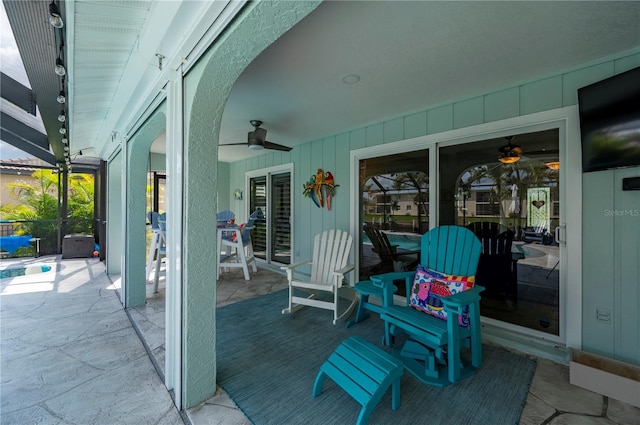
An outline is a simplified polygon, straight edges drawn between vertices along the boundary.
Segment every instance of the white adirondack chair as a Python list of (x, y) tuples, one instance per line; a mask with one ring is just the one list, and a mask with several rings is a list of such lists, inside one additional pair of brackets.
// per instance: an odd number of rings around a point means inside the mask
[[(351, 235), (341, 230), (328, 230), (315, 236), (314, 243), (313, 260), (304, 261), (280, 268), (286, 271), (289, 284), (289, 307), (282, 310), (283, 314), (292, 313), (305, 306), (310, 306), (333, 311), (334, 315), (333, 322), (334, 326), (341, 319), (347, 317), (356, 304), (357, 298), (353, 288), (347, 285), (343, 285), (345, 276), (354, 269), (354, 264), (347, 264), (353, 241)], [(296, 279), (293, 272), (298, 268), (311, 263), (311, 272), (309, 280)], [(349, 300), (351, 304), (339, 315), (339, 301), (340, 295)], [(329, 293), (333, 295), (331, 300), (323, 300), (314, 298), (320, 293)], [(312, 292), (308, 297), (302, 297), (297, 295), (299, 291)]]

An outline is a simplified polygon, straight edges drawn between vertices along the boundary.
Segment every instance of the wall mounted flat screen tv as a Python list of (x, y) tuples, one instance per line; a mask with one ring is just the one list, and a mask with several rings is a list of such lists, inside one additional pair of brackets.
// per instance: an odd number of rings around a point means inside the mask
[(582, 88), (578, 89), (578, 97), (582, 150), (582, 164), (583, 172), (587, 172), (633, 166), (640, 166), (640, 66), (628, 71)]

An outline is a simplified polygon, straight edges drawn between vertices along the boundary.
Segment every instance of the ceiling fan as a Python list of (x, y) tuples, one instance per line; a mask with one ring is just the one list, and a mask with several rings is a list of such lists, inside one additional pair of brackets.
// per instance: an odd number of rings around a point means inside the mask
[(522, 153), (522, 149), (519, 145), (515, 145), (511, 143), (514, 136), (508, 136), (504, 138), (506, 138), (508, 142), (506, 145), (501, 146), (498, 150), (499, 154), (498, 159), (501, 163), (508, 164), (514, 163), (520, 160)]
[(558, 156), (559, 150), (555, 149), (544, 149), (529, 151), (523, 156), (523, 149), (518, 145), (512, 144), (511, 142), (514, 136), (509, 136), (504, 138), (506, 138), (508, 143), (502, 146), (498, 149), (499, 153), (498, 160), (504, 164), (514, 164), (522, 159), (526, 159), (530, 160), (534, 158), (538, 158), (544, 161), (543, 164), (548, 168), (557, 171), (560, 167), (560, 163), (557, 156)]
[(253, 131), (248, 132), (247, 142), (239, 143), (225, 144), (219, 146), (230, 146), (247, 145), (249, 149), (256, 150), (268, 149), (273, 150), (287, 151), (287, 152), (293, 149), (290, 147), (266, 141), (266, 136), (267, 130), (260, 127), (262, 125), (262, 121), (258, 120), (251, 120), (250, 124), (254, 127)]

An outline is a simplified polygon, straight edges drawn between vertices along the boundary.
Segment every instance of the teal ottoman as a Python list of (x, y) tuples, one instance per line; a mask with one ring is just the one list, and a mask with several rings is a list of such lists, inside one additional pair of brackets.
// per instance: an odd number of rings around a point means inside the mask
[(314, 398), (321, 394), (324, 381), (329, 377), (360, 404), (362, 408), (357, 421), (357, 425), (364, 425), (384, 394), (391, 385), (392, 389), (392, 409), (397, 410), (400, 406), (400, 379), (404, 370), (402, 362), (386, 352), (357, 336), (355, 336), (343, 341), (322, 365), (314, 383), (312, 394)]

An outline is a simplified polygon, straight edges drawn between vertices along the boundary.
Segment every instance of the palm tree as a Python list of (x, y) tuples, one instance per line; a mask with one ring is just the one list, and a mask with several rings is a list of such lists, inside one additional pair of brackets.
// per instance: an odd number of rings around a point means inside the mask
[[(50, 170), (39, 170), (32, 173), (33, 181), (13, 183), (7, 185), (11, 190), (17, 202), (3, 205), (0, 209), (3, 219), (18, 220), (22, 222), (16, 230), (16, 234), (28, 234), (41, 239), (41, 252), (47, 254), (57, 252), (58, 229), (60, 221), (59, 215), (58, 190), (58, 174)], [(69, 178), (68, 193), (68, 217), (71, 221), (69, 228), (69, 233), (84, 233), (93, 234), (94, 200), (94, 191), (93, 176), (82, 174), (74, 174)]]
[(429, 179), (428, 174), (419, 171), (417, 172), (407, 172), (399, 174), (395, 177), (394, 184), (394, 189), (398, 190), (409, 189), (416, 190), (417, 194), (414, 198), (414, 203), (417, 207), (418, 211), (418, 223), (422, 223), (422, 215), (428, 216), (427, 206), (428, 202), (428, 187)]

